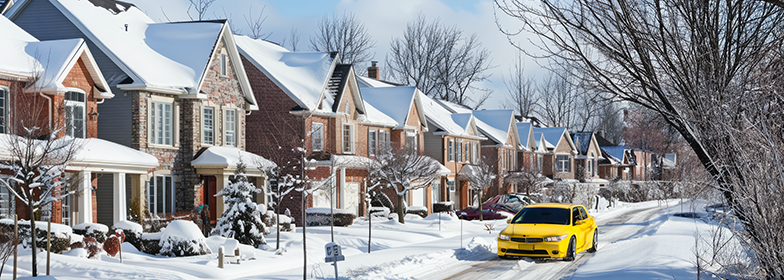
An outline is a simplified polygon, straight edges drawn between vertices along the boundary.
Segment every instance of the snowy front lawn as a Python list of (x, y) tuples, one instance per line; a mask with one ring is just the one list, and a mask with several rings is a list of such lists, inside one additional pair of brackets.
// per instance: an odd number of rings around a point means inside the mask
[[(442, 213), (440, 224), (437, 214), (423, 219), (414, 215), (407, 215), (405, 225), (392, 220), (372, 220), (371, 253), (367, 254), (368, 242), (368, 222), (360, 217), (349, 227), (334, 227), (334, 241), (341, 245), (346, 260), (338, 263), (340, 277), (355, 279), (385, 279), (418, 278), (423, 275), (446, 276), (476, 263), (495, 258), (496, 235), (506, 226), (505, 220), (487, 221), (462, 221)], [(171, 257), (153, 256), (139, 252), (128, 243), (123, 243), (123, 263), (101, 252), (94, 260), (65, 255), (52, 254), (52, 275), (57, 279), (119, 279), (142, 278), (167, 279), (302, 279), (303, 268), (302, 227), (293, 232), (282, 232), (280, 238), (281, 254), (276, 254), (276, 233), (266, 236), (268, 244), (261, 249), (241, 246), (242, 254), (256, 258), (237, 264), (227, 264), (225, 269), (218, 268), (216, 249), (213, 254), (188, 257)], [(652, 217), (652, 222), (643, 225), (642, 229), (623, 240), (601, 245), (600, 250), (578, 269), (574, 277), (579, 279), (634, 278), (695, 278), (694, 257), (695, 232), (710, 230), (716, 226), (697, 219), (675, 217), (670, 214), (680, 211), (680, 206), (670, 205)], [(334, 278), (334, 267), (324, 262), (324, 245), (331, 241), (330, 226), (307, 227), (308, 264), (306, 268), (309, 278)], [(638, 208), (655, 206), (657, 202), (634, 203), (593, 213), (599, 221), (610, 219)], [(20, 276), (30, 276), (30, 250), (20, 249)], [(211, 248), (232, 243), (213, 237), (206, 241)], [(9, 260), (3, 272), (3, 279), (10, 279), (13, 260)], [(40, 271), (44, 271), (45, 252), (39, 255)], [(521, 265), (538, 265), (521, 259)]]

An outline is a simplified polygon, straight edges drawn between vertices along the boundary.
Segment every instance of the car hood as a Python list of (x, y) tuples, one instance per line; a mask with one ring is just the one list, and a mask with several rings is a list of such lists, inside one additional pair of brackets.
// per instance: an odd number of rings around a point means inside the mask
[(568, 231), (569, 225), (538, 224), (510, 224), (507, 228), (502, 231), (502, 234), (511, 236), (515, 237), (522, 236), (528, 236), (541, 237), (556, 236), (564, 234)]

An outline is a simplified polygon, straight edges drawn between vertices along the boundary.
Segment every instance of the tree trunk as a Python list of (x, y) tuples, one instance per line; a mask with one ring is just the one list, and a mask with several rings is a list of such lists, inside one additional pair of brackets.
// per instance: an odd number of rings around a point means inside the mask
[(403, 200), (404, 195), (402, 195), (398, 194), (397, 208), (398, 220), (401, 223), (405, 223), (404, 219), (405, 213), (405, 207), (404, 198)]
[(483, 210), (481, 201), (482, 195), (482, 190), (480, 189), (478, 193), (479, 214), (479, 220), (482, 221), (483, 221), (483, 214), (482, 210)]

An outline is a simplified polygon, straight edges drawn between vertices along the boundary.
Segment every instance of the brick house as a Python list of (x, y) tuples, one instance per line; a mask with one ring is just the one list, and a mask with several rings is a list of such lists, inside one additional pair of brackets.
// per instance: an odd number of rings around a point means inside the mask
[(549, 127), (547, 128), (533, 128), (533, 133), (540, 133), (543, 139), (544, 145), (548, 152), (543, 158), (542, 169), (542, 174), (552, 179), (558, 179), (573, 180), (575, 171), (575, 156), (579, 153), (570, 136), (566, 128), (560, 127)]
[[(285, 172), (307, 176), (314, 181), (333, 180), (335, 188), (328, 191), (318, 191), (306, 199), (307, 207), (327, 207), (331, 205), (363, 216), (366, 206), (361, 198), (365, 188), (363, 180), (367, 177), (366, 164), (367, 160), (369, 135), (374, 134), (374, 141), (396, 141), (400, 136), (389, 129), (393, 124), (384, 125), (382, 120), (373, 126), (364, 125), (368, 120), (367, 111), (358, 86), (353, 68), (348, 64), (341, 64), (338, 56), (333, 53), (301, 52), (291, 52), (274, 43), (241, 36), (234, 36), (240, 52), (256, 98), (265, 102), (260, 105), (260, 113), (249, 115), (247, 125), (249, 139), (248, 150), (261, 155), (278, 164)], [(294, 217), (302, 217), (301, 192), (292, 192), (281, 202), (281, 207), (290, 211)], [(302, 174), (300, 158), (302, 156), (298, 150), (304, 150), (308, 163), (306, 174)]]
[[(134, 181), (129, 198), (146, 207), (152, 214), (168, 217), (179, 212), (192, 212), (201, 204), (211, 205), (212, 217), (218, 218), (222, 211), (222, 201), (208, 199), (226, 184), (234, 166), (227, 165), (216, 173), (217, 166), (192, 166), (191, 161), (213, 147), (225, 147), (233, 150), (231, 157), (239, 157), (245, 148), (245, 118), (252, 111), (257, 110), (257, 105), (227, 21), (156, 23), (131, 3), (111, 0), (26, 0), (17, 2), (8, 12), (8, 17), (33, 35), (45, 39), (82, 38), (92, 50), (106, 80), (117, 96), (101, 105), (102, 120), (98, 124), (99, 137), (154, 155), (161, 163), (138, 181)], [(265, 173), (249, 165), (249, 176), (256, 176), (257, 187), (263, 185)], [(114, 184), (112, 177), (98, 177), (98, 186)], [(223, 159), (233, 162), (237, 159)]]
[(517, 163), (517, 152), (520, 147), (520, 142), (513, 110), (476, 110), (471, 113), (476, 119), (477, 128), (489, 139), (482, 141), (481, 146), (482, 159), (497, 171), (495, 182), (486, 192), (486, 197), (490, 197), (501, 194), (516, 192), (516, 184), (504, 180), (508, 173), (518, 170)]
[[(453, 113), (449, 111), (436, 101), (422, 93), (421, 97), (423, 108), (429, 128), (428, 132), (424, 134), (424, 150), (425, 154), (435, 159), (450, 171), (442, 176), (439, 180), (431, 184), (431, 203), (450, 202), (454, 210), (466, 208), (473, 203), (473, 193), (468, 184), (461, 184), (461, 181), (467, 181), (465, 177), (459, 175), (464, 166), (478, 163), (481, 158), (481, 141), (488, 140), (477, 130), (475, 117), (469, 113)], [(462, 186), (461, 189), (455, 186)]]
[(600, 160), (598, 164), (599, 168), (599, 176), (604, 179), (613, 180), (613, 179), (628, 180), (633, 180), (633, 167), (636, 165), (632, 149), (619, 145), (617, 146), (601, 146), (605, 160)]
[[(15, 135), (24, 135), (24, 129), (33, 126), (42, 128), (41, 134), (47, 134), (53, 129), (62, 129), (59, 137), (74, 137), (77, 149), (66, 169), (66, 188), (77, 192), (45, 206), (42, 212), (42, 219), (69, 225), (88, 222), (102, 222), (111, 225), (126, 218), (128, 182), (137, 181), (146, 174), (148, 169), (158, 166), (158, 160), (152, 156), (106, 140), (97, 139), (98, 105), (115, 96), (111, 90), (85, 41), (81, 39), (67, 39), (40, 41), (4, 17), (0, 17), (0, 39), (6, 47), (4, 51), (5, 59), (0, 60), (0, 134), (2, 145), (12, 145), (9, 139)], [(3, 186), (0, 190), (0, 218), (8, 218), (10, 214), (18, 213), (21, 219), (29, 219), (21, 201), (13, 199)], [(114, 178), (114, 183), (109, 185), (96, 184), (100, 177)], [(3, 160), (12, 160), (13, 154), (6, 152), (0, 156)], [(9, 147), (4, 147), (3, 151), (10, 151)]]

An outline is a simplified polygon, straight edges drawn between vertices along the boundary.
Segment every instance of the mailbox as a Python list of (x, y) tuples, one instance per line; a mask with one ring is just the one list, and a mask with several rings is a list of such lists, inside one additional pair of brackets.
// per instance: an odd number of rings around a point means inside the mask
[(325, 244), (325, 254), (326, 252), (325, 262), (334, 262), (341, 261), (345, 260), (345, 258), (342, 254), (342, 253), (341, 249), (339, 245), (333, 242), (332, 242)]

